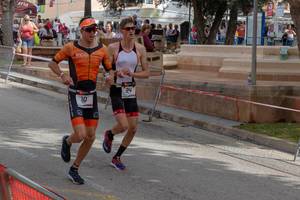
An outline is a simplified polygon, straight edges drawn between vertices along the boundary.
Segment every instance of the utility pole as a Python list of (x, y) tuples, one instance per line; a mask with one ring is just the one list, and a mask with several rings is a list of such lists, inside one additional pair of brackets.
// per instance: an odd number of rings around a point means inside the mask
[(252, 86), (256, 85), (256, 78), (257, 60), (257, 11), (258, 7), (257, 0), (253, 0), (254, 7), (253, 14), (253, 28), (252, 45), (252, 59), (251, 76), (251, 84)]

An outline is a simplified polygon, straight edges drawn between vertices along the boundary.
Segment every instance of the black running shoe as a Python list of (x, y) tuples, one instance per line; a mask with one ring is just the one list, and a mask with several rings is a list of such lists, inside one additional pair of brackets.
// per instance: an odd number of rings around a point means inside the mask
[(71, 158), (71, 154), (70, 151), (71, 145), (68, 145), (67, 140), (68, 137), (70, 137), (66, 135), (66, 136), (63, 137), (62, 142), (61, 152), (61, 156), (64, 161), (65, 162), (69, 162)]
[(70, 167), (69, 173), (68, 174), (68, 178), (75, 184), (80, 185), (84, 184), (84, 179), (82, 179), (78, 172), (78, 169), (74, 167)]
[(110, 153), (111, 151), (112, 145), (112, 141), (114, 141), (110, 139), (108, 133), (109, 135), (109, 131), (107, 130), (104, 135), (103, 145), (102, 143), (103, 148), (106, 153)]

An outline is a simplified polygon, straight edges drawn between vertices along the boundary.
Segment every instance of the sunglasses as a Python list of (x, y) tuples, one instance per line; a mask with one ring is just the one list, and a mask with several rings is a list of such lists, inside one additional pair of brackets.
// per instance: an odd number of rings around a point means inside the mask
[(130, 31), (131, 30), (135, 30), (137, 28), (134, 26), (132, 27), (124, 27), (123, 30)]
[(89, 33), (94, 32), (98, 31), (97, 30), (97, 27), (95, 26), (93, 27), (88, 27), (83, 29), (84, 31)]

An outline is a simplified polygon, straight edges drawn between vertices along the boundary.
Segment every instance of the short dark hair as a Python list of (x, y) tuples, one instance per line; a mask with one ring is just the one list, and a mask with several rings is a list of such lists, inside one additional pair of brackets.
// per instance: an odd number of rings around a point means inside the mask
[(134, 24), (134, 21), (132, 17), (127, 17), (123, 19), (122, 19), (120, 23), (120, 28), (122, 29), (127, 25), (125, 24), (132, 23)]

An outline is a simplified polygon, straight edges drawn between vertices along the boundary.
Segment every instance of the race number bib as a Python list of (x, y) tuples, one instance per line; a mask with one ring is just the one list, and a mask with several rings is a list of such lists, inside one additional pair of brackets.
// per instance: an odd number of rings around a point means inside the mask
[(122, 98), (125, 99), (132, 98), (136, 98), (136, 90), (135, 86), (123, 86), (122, 89)]
[(93, 108), (93, 95), (84, 95), (76, 94), (76, 100), (78, 107), (83, 108)]

